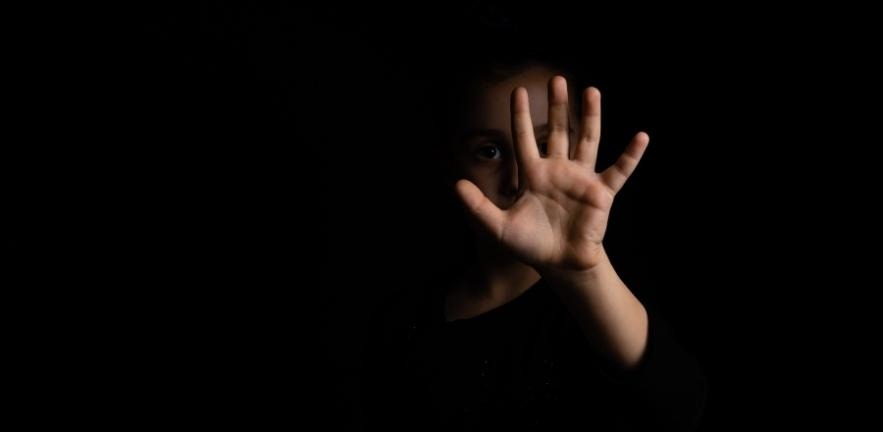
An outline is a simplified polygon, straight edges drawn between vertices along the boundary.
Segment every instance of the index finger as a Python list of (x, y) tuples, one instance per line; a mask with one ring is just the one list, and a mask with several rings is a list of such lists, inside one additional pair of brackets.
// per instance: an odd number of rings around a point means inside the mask
[(510, 106), (512, 129), (516, 158), (519, 165), (524, 167), (540, 158), (535, 138), (529, 107), (529, 102), (527, 90), (522, 87), (518, 87), (512, 93)]

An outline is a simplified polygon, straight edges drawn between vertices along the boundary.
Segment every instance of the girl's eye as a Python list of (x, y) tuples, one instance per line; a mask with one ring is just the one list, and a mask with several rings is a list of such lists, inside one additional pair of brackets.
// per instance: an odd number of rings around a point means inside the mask
[(475, 154), (478, 158), (486, 160), (492, 160), (500, 158), (502, 153), (500, 147), (496, 145), (486, 145), (477, 149)]

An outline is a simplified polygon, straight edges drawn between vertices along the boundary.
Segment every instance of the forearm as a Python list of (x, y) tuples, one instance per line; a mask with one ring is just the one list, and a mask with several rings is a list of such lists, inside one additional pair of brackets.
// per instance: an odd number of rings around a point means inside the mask
[(600, 263), (585, 271), (565, 271), (555, 270), (542, 272), (578, 323), (590, 343), (599, 353), (624, 369), (629, 369), (637, 365), (641, 359), (647, 345), (648, 325), (647, 311), (619, 277), (603, 249)]

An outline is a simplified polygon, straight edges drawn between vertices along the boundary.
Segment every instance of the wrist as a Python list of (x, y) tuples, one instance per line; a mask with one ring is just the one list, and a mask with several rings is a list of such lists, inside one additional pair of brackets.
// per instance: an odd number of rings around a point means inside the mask
[(567, 286), (578, 285), (583, 285), (588, 282), (599, 281), (605, 278), (612, 269), (612, 265), (607, 254), (603, 246), (599, 246), (595, 256), (585, 264), (577, 266), (553, 266), (542, 268), (537, 270), (543, 278), (557, 282), (555, 285), (563, 285)]

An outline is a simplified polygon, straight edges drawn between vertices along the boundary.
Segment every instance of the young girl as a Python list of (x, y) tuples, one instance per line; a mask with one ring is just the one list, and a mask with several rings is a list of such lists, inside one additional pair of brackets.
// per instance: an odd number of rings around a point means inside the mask
[(696, 427), (705, 401), (705, 381), (696, 361), (680, 348), (658, 315), (643, 304), (622, 281), (608, 258), (603, 242), (611, 207), (648, 146), (649, 135), (637, 132), (613, 166), (595, 167), (601, 136), (601, 94), (595, 87), (572, 93), (559, 70), (545, 63), (522, 63), (514, 67), (491, 67), (458, 84), (462, 97), (446, 121), (452, 132), (448, 167), (456, 193), (471, 221), (474, 249), (455, 281), (437, 286), (412, 288), (396, 294), (378, 315), (378, 337), (371, 340), (365, 353), (362, 388), (364, 417), (368, 429), (453, 430), (559, 430), (567, 426), (592, 430), (686, 430)]

